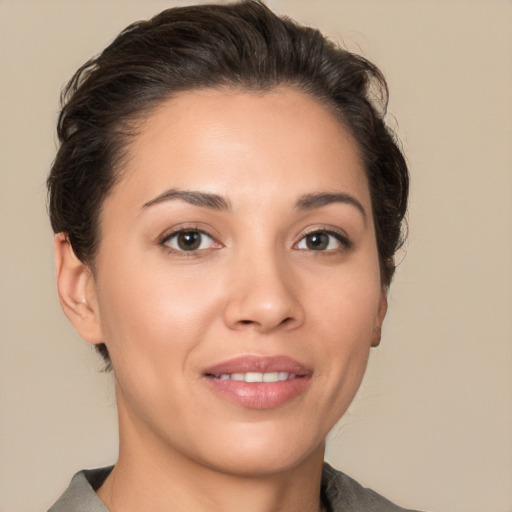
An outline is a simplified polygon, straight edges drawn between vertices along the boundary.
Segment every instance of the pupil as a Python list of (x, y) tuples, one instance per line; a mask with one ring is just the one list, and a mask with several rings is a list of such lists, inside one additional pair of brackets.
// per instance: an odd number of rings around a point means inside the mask
[(329, 239), (327, 235), (323, 233), (315, 233), (307, 236), (306, 243), (309, 249), (316, 250), (322, 250), (328, 248)]
[(192, 232), (184, 232), (179, 234), (178, 239), (178, 245), (180, 249), (188, 251), (195, 250), (200, 246), (201, 238), (199, 233), (190, 231)]

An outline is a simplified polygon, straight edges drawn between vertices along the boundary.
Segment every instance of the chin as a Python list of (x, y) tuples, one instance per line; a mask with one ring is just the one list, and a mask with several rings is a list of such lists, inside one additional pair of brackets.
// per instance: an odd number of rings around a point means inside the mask
[[(261, 453), (255, 454), (245, 454), (240, 457), (232, 457), (227, 460), (223, 460), (221, 464), (218, 463), (210, 466), (215, 472), (234, 475), (242, 477), (259, 478), (274, 476), (294, 470), (307, 460), (315, 458), (317, 450), (312, 453), (298, 453), (294, 455), (275, 449), (271, 457)], [(321, 455), (318, 460), (323, 462), (323, 446), (321, 450)]]
[(298, 468), (303, 462), (318, 460), (319, 466), (323, 461), (325, 442), (322, 437), (319, 441), (307, 440), (297, 432), (290, 433), (282, 431), (273, 436), (269, 431), (251, 435), (248, 440), (246, 436), (224, 435), (225, 441), (218, 444), (210, 444), (208, 452), (205, 456), (206, 465), (217, 472), (238, 475), (244, 477), (264, 477), (286, 472)]

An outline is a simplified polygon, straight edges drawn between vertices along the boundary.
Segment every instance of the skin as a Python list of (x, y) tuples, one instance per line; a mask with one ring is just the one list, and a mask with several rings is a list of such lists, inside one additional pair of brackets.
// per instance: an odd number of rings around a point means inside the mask
[[(386, 307), (386, 290), (381, 282), (369, 190), (357, 145), (346, 129), (323, 105), (304, 93), (285, 87), (264, 94), (214, 89), (183, 93), (159, 106), (142, 124), (129, 149), (119, 182), (104, 203), (100, 218), (101, 238), (94, 274), (76, 259), (63, 233), (55, 236), (59, 294), (63, 308), (80, 335), (91, 343), (107, 343), (115, 374), (120, 430), (120, 452), (117, 466), (98, 493), (111, 511), (143, 510), (149, 501), (152, 510), (318, 511), (320, 478), (326, 435), (350, 404), (362, 380), (371, 346), (378, 344)], [(240, 355), (289, 356), (311, 370), (310, 382), (301, 394), (281, 406), (259, 409), (234, 403), (215, 391), (203, 376), (207, 367)], [(221, 209), (193, 204), (176, 196), (176, 190), (216, 194), (227, 206)], [(180, 229), (205, 231), (199, 250), (181, 251), (174, 233)], [(345, 199), (297, 207), (300, 199), (312, 194), (342, 194)], [(328, 245), (318, 250), (308, 245), (311, 231), (327, 233)]]

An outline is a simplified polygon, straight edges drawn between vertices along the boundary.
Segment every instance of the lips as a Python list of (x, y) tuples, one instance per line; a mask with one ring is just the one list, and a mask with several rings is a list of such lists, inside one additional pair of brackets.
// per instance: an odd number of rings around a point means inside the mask
[(307, 388), (311, 382), (312, 370), (300, 363), (286, 356), (263, 357), (255, 356), (242, 356), (215, 365), (206, 369), (202, 374), (212, 389), (222, 397), (241, 406), (256, 409), (269, 409), (281, 406), (300, 396)]

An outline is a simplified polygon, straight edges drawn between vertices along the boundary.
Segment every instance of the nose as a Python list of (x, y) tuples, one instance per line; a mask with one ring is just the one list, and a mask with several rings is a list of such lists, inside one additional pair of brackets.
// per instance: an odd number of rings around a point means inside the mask
[(264, 256), (260, 254), (255, 258), (241, 258), (240, 262), (232, 266), (230, 293), (225, 308), (224, 315), (226, 324), (232, 329), (240, 330), (249, 329), (262, 333), (268, 333), (279, 330), (292, 330), (302, 325), (304, 318), (304, 310), (300, 300), (297, 279), (295, 279), (289, 265), (284, 261), (280, 261), (278, 256), (274, 254)]

